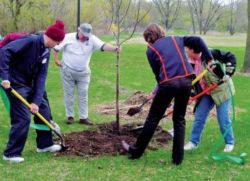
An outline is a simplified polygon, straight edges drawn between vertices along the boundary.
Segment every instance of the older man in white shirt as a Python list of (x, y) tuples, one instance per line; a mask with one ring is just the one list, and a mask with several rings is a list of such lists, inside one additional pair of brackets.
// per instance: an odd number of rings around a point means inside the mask
[[(70, 33), (66, 34), (64, 41), (60, 44), (54, 48), (54, 58), (55, 62), (61, 69), (61, 77), (63, 81), (65, 107), (67, 119), (66, 123), (71, 125), (74, 121), (74, 91), (75, 87), (77, 88), (78, 98), (78, 109), (80, 118), (79, 121), (80, 124), (86, 124), (90, 125), (92, 124), (88, 117), (88, 91), (90, 79), (90, 73), (91, 73), (89, 65), (92, 54), (95, 51), (108, 51), (115, 52), (120, 51), (119, 47), (114, 46), (110, 44), (104, 42), (94, 35), (92, 33), (92, 27), (90, 24), (84, 23), (78, 28), (78, 32), (74, 33)], [(60, 51), (62, 51), (62, 61), (59, 60), (58, 53)]]

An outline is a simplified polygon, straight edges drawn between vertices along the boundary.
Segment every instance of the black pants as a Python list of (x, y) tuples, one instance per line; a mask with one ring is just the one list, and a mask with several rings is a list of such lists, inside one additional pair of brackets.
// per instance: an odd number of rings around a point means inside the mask
[(158, 124), (172, 100), (174, 97), (173, 123), (174, 127), (174, 131), (173, 146), (172, 155), (173, 163), (178, 164), (182, 162), (184, 155), (184, 151), (185, 125), (185, 116), (187, 105), (189, 99), (192, 83), (192, 79), (188, 77), (185, 78), (173, 80), (164, 84), (159, 86), (159, 89), (154, 99), (147, 117), (142, 131), (134, 145), (130, 146), (129, 151), (131, 158), (138, 158), (142, 155), (153, 135)]
[[(11, 108), (10, 112), (11, 120), (11, 127), (9, 135), (9, 140), (7, 144), (7, 146), (4, 152), (4, 155), (8, 157), (21, 156), (28, 134), (30, 124), (31, 114), (29, 108), (28, 108), (19, 100), (14, 96), (11, 93), (7, 92), (8, 97), (9, 97)], [(48, 131), (36, 130), (37, 135), (36, 139), (37, 145), (38, 148), (42, 149), (53, 145), (52, 135), (51, 131)], [(39, 107), (39, 112), (48, 120), (50, 120), (51, 116), (51, 115), (49, 107), (47, 100), (43, 97), (42, 101)], [(17, 87), (13, 86), (16, 91), (20, 93), (25, 99), (29, 101), (32, 93), (32, 88), (28, 87)], [(34, 116), (34, 122), (37, 124), (45, 124), (36, 116)]]

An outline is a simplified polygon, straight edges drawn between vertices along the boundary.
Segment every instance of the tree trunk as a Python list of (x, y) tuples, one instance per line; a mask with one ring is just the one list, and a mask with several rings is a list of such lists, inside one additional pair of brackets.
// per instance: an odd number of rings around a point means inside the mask
[(248, 2), (248, 29), (247, 34), (246, 47), (245, 54), (245, 58), (243, 66), (242, 71), (245, 72), (249, 73), (250, 71), (250, 21), (249, 23), (250, 19), (250, 2)]
[[(119, 92), (120, 88), (120, 52), (117, 52), (116, 70), (116, 123), (118, 135), (120, 132), (120, 123), (119, 106), (119, 96), (120, 90)], [(118, 1), (117, 4), (116, 16), (117, 28), (117, 34), (116, 45), (119, 46), (120, 44), (120, 13), (119, 15), (120, 8), (119, 10), (120, 5), (120, 1)]]
[(202, 19), (199, 19), (199, 33), (201, 36), (202, 32)]
[(192, 24), (193, 34), (196, 34), (195, 21), (193, 15), (191, 15), (192, 20)]
[(167, 32), (168, 28), (168, 20), (167, 18), (164, 22), (166, 30)]
[(193, 34), (196, 34), (195, 20), (194, 16), (196, 15), (194, 15), (195, 13), (191, 4), (190, 0), (186, 1), (188, 2), (188, 7), (189, 9), (192, 22), (192, 26)]

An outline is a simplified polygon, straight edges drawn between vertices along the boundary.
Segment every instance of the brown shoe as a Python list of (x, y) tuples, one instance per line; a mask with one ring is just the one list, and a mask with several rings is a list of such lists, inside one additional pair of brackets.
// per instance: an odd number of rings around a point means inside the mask
[(72, 124), (74, 122), (74, 118), (72, 117), (68, 117), (66, 121), (66, 124)]
[(81, 119), (79, 120), (79, 124), (93, 125), (93, 123), (87, 118), (85, 119)]

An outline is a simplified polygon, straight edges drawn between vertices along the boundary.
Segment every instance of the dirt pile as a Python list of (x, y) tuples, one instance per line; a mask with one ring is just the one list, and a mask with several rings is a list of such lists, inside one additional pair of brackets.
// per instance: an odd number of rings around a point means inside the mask
[[(138, 122), (144, 121), (147, 115), (151, 105), (152, 101), (152, 100), (147, 103), (143, 106), (142, 111), (138, 113), (131, 117), (132, 116), (127, 115), (128, 110), (131, 108), (139, 106), (147, 99), (148, 94), (145, 93), (140, 91), (137, 91), (127, 99), (124, 101), (120, 101), (120, 115), (122, 119), (126, 121), (133, 120), (140, 121)], [(96, 112), (97, 112), (103, 115), (115, 115), (116, 113), (115, 106), (115, 102), (112, 102), (110, 103), (99, 105), (96, 107)], [(192, 119), (193, 115), (193, 112), (194, 104), (192, 104), (188, 106), (186, 116), (187, 114), (187, 119)], [(173, 108), (173, 104), (172, 103), (168, 109), (167, 108), (166, 114), (169, 112), (171, 112)], [(170, 115), (164, 118), (165, 119), (170, 120), (172, 117), (171, 113)], [(213, 112), (212, 110), (212, 116), (216, 115), (215, 114), (214, 110)]]
[[(123, 125), (120, 130), (120, 134), (117, 133), (116, 124), (113, 122), (108, 123), (97, 125), (92, 129), (96, 129), (92, 131), (73, 132), (69, 134), (65, 135), (66, 144), (69, 148), (64, 152), (58, 155), (75, 155), (79, 156), (90, 157), (104, 155), (110, 155), (125, 154), (124, 150), (123, 150), (121, 145), (121, 141), (124, 140), (131, 144), (135, 142), (138, 135), (141, 131), (141, 125), (132, 124)], [(154, 150), (167, 145), (168, 141), (172, 139), (171, 135), (166, 131), (165, 131), (160, 127), (158, 127), (152, 140), (148, 148)]]

